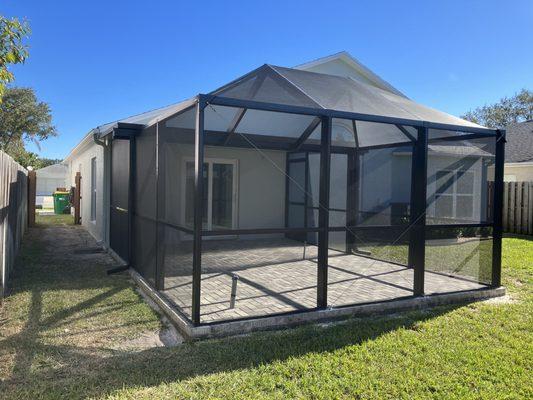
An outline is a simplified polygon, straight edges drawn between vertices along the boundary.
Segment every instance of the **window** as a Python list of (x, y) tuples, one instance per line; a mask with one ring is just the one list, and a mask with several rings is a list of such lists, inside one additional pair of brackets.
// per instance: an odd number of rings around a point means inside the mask
[[(236, 201), (236, 174), (237, 164), (235, 160), (212, 159), (205, 159), (203, 170), (203, 229), (211, 230), (215, 229), (231, 229), (235, 228)], [(194, 161), (185, 161), (185, 224), (193, 227), (194, 207)]]
[(435, 217), (446, 218), (469, 219), (473, 218), (474, 208), (474, 172), (461, 170), (455, 171), (445, 170), (441, 170), (436, 172)]
[(97, 172), (96, 157), (91, 158), (91, 190), (90, 194), (91, 202), (91, 211), (90, 220), (95, 222), (96, 218), (96, 176)]

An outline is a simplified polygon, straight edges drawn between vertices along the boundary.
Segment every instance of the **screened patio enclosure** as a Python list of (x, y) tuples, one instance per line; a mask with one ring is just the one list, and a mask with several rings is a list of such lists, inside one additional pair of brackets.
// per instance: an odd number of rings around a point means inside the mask
[(418, 104), (406, 98), (348, 78), (265, 65), (207, 95), (201, 95), (134, 123), (119, 123), (112, 127), (111, 247), (194, 325), (340, 307), (442, 293), (476, 290), (500, 285), (501, 231), (504, 131), (488, 129)]

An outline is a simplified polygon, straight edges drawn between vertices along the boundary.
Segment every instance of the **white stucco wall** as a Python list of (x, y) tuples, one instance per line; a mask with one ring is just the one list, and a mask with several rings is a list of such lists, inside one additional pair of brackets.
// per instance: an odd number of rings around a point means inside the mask
[(533, 181), (533, 163), (517, 163), (515, 164), (505, 164), (504, 169), (504, 181)]
[[(237, 214), (236, 229), (259, 228), (283, 228), (285, 215), (285, 175), (280, 171), (285, 171), (285, 152), (277, 151), (263, 151), (264, 156), (255, 150), (217, 147), (206, 147), (204, 156), (206, 160), (214, 159), (237, 160)], [(191, 160), (193, 156), (193, 149), (191, 145), (173, 143), (166, 145), (165, 164), (165, 186), (167, 197), (165, 204), (165, 215), (170, 222), (180, 225), (184, 224), (183, 218), (184, 198), (183, 166), (185, 159)], [(277, 169), (272, 163), (276, 163)]]
[[(105, 240), (105, 224), (104, 217), (105, 213), (104, 196), (104, 152), (103, 147), (95, 144), (91, 139), (67, 160), (68, 169), (67, 190), (71, 186), (75, 186), (75, 178), (76, 172), (81, 172), (81, 221), (83, 226), (99, 241)], [(96, 156), (96, 220), (91, 221), (91, 159)]]
[[(410, 203), (410, 192), (411, 156), (406, 153), (394, 154), (395, 149), (383, 149), (372, 153), (364, 158), (364, 162), (362, 174), (360, 207), (362, 212), (370, 212), (378, 206), (388, 206), (380, 212), (380, 217), (373, 217), (366, 223), (389, 223), (390, 203)], [(433, 154), (428, 157), (428, 181), (427, 194), (429, 199), (436, 193), (436, 183), (434, 178), (438, 170), (447, 170), (463, 158), (449, 156), (440, 156)], [(467, 170), (474, 173), (474, 186), (473, 221), (479, 220), (485, 211), (482, 202), (484, 196), (483, 191), (486, 187), (483, 182), (482, 165), (481, 159), (477, 159)], [(435, 216), (435, 204), (432, 200), (428, 207), (427, 216), (430, 218)], [(491, 173), (489, 169), (486, 179), (490, 180)]]

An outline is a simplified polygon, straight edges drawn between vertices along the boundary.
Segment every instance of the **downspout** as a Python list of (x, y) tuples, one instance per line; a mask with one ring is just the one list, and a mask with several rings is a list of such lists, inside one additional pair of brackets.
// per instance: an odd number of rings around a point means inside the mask
[(100, 132), (99, 128), (96, 128), (93, 134), (93, 140), (95, 144), (103, 147), (103, 158), (102, 162), (103, 168), (103, 191), (102, 195), (103, 203), (103, 243), (104, 248), (108, 248), (109, 244), (109, 217), (110, 219), (109, 210), (110, 206), (109, 189), (108, 185), (109, 181), (110, 166), (109, 163), (109, 157), (106, 153), (109, 149), (109, 143), (108, 139), (100, 139)]

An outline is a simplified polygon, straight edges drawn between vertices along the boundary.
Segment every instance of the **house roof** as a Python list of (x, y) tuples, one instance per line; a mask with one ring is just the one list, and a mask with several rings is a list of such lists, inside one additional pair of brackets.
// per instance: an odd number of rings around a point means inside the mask
[(67, 161), (84, 148), (88, 143), (92, 141), (92, 138), (95, 134), (101, 137), (109, 133), (121, 123), (130, 124), (137, 124), (145, 126), (151, 125), (158, 120), (174, 114), (183, 109), (184, 105), (192, 100), (187, 100), (181, 102), (172, 104), (167, 106), (152, 110), (143, 113), (137, 114), (121, 119), (100, 125), (90, 130), (78, 144), (71, 151), (63, 161)]
[(265, 64), (261, 67), (233, 82), (210, 93), (210, 95), (239, 99), (295, 106), (334, 110), (351, 113), (389, 117), (414, 121), (453, 125), (469, 128), (484, 128), (479, 125), (440, 111), (424, 106), (404, 97), (359, 81), (350, 77), (345, 77), (282, 67)]
[[(483, 157), (487, 159), (495, 158), (494, 149), (489, 145), (484, 146), (479, 143), (473, 143), (469, 141), (461, 141), (461, 144), (451, 144), (452, 142), (445, 144), (428, 144), (428, 153), (432, 156), (450, 156), (463, 159), (463, 158), (472, 157), (478, 158)], [(412, 156), (412, 151), (407, 151), (403, 149), (393, 151), (395, 155)]]
[[(327, 109), (363, 115), (381, 116), (416, 122), (427, 122), (469, 128), (484, 128), (478, 125), (451, 115), (419, 104), (409, 99), (369, 70), (347, 53), (344, 52), (298, 66), (299, 69), (275, 66), (266, 64), (210, 93), (210, 95), (286, 105), (294, 105), (318, 109)], [(69, 159), (91, 142), (93, 135), (102, 137), (110, 133), (121, 124), (134, 124), (146, 127), (183, 110), (193, 104), (195, 98), (104, 124), (92, 129), (70, 153), (65, 160)], [(366, 83), (354, 76), (345, 76), (305, 71), (319, 64), (328, 62), (336, 58), (350, 64), (372, 83)], [(254, 81), (260, 81), (259, 75), (267, 76), (258, 87), (254, 87)], [(255, 94), (250, 96), (252, 88)]]
[(528, 162), (533, 161), (533, 119), (525, 122), (510, 124), (506, 128), (505, 162), (509, 163)]
[(326, 73), (347, 77), (351, 77), (364, 83), (369, 83), (377, 87), (403, 97), (407, 97), (396, 88), (368, 68), (346, 51), (342, 51), (337, 53), (327, 56), (295, 66), (294, 69), (304, 70), (313, 72)]
[(474, 145), (467, 145), (465, 142), (461, 145), (452, 145), (448, 144), (444, 145), (440, 145), (430, 144), (428, 148), (429, 153), (443, 155), (449, 155), (454, 156), (467, 157), (471, 156), (478, 157), (494, 158), (496, 156), (494, 154), (479, 147)]

